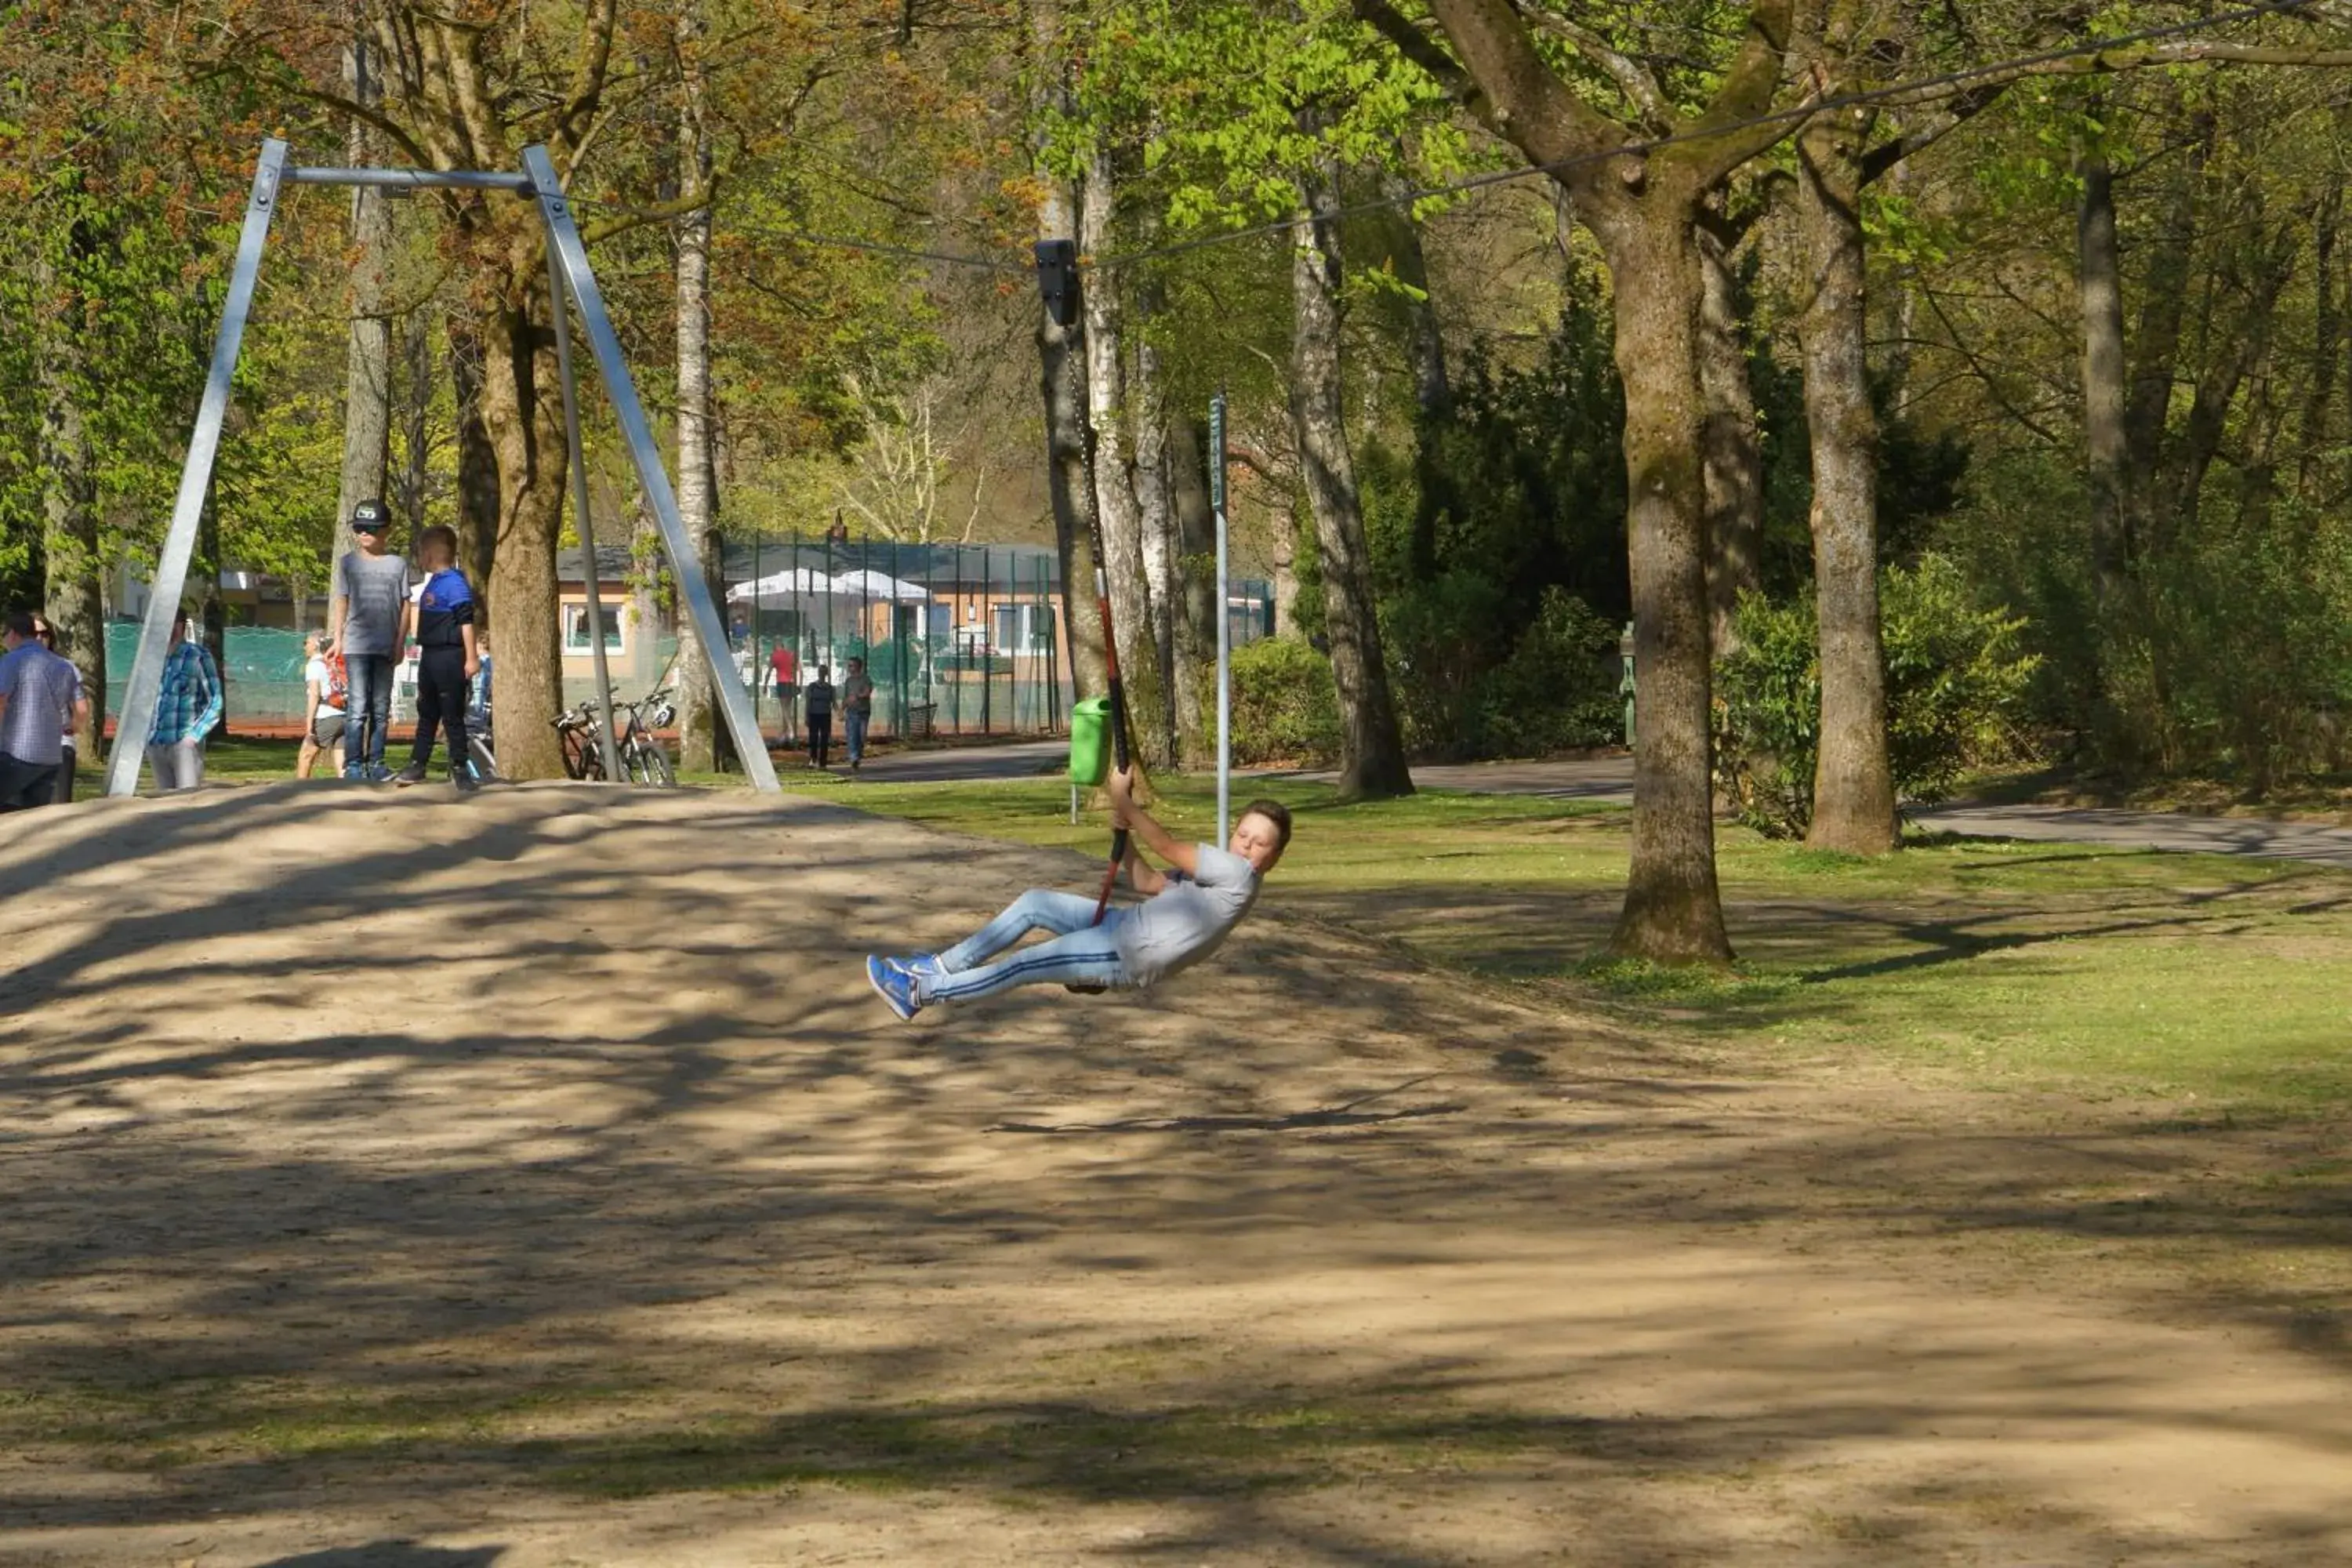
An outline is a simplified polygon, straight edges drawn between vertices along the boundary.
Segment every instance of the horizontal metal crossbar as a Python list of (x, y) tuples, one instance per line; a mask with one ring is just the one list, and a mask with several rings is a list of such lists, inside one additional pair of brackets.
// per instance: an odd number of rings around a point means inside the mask
[(535, 193), (530, 180), (522, 174), (479, 171), (444, 171), (388, 168), (304, 167), (286, 169), (284, 179), (290, 184), (414, 188), (457, 188), (502, 190), (528, 195)]

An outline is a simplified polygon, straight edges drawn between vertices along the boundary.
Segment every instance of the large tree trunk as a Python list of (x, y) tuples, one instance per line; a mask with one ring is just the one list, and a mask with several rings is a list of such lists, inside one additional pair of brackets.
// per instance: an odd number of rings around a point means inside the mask
[(1174, 677), (1181, 764), (1190, 770), (1213, 764), (1215, 752), (1213, 698), (1207, 687), (1215, 670), (1217, 596), (1214, 571), (1215, 527), (1207, 466), (1217, 455), (1205, 455), (1200, 426), (1180, 414), (1169, 421), (1169, 473), (1181, 570), (1179, 595), (1171, 605)]
[(1731, 955), (1715, 870), (1710, 756), (1710, 679), (1705, 488), (1700, 461), (1705, 406), (1696, 367), (1702, 290), (1693, 215), (1663, 206), (1620, 213), (1600, 226), (1615, 289), (1615, 357), (1627, 399), (1623, 444), (1629, 480), (1629, 552), (1639, 689), (1631, 858), (1626, 899), (1611, 946), (1620, 955), (1665, 963), (1727, 963)]
[(1413, 793), (1384, 662), (1371, 563), (1344, 423), (1339, 305), (1341, 273), (1336, 216), (1339, 201), (1336, 179), (1328, 168), (1316, 170), (1298, 180), (1301, 211), (1293, 229), (1294, 332), (1290, 368), (1293, 435), (1315, 523), (1324, 590), (1326, 631), (1341, 721), (1340, 795), (1345, 798), (1388, 798)]
[(1869, 394), (1861, 160), (1873, 114), (1865, 109), (1849, 109), (1812, 121), (1800, 137), (1800, 214), (1805, 235), (1811, 295), (1801, 321), (1813, 488), (1811, 520), (1819, 620), (1821, 721), (1809, 846), (1856, 854), (1885, 853), (1897, 844), (1896, 805), (1889, 756), (1885, 671), (1877, 586), (1876, 422)]
[(496, 551), (501, 489), (498, 452), (484, 416), (485, 358), (482, 341), (473, 323), (452, 313), (446, 324), (454, 395), (457, 472), (456, 520), (460, 558), (486, 595), (486, 621), (495, 623), (497, 604), (489, 595)]
[[(706, 205), (680, 218), (676, 237), (676, 362), (677, 390), (677, 501), (682, 526), (699, 560), (678, 567), (710, 574), (723, 548), (716, 524), (709, 347), (711, 212)], [(717, 771), (724, 749), (712, 672), (690, 616), (678, 618), (678, 677), (681, 763), (691, 772)], [(684, 85), (677, 141), (679, 183), (688, 191), (708, 191), (713, 161), (703, 122), (702, 72), (698, 54), (705, 29), (698, 5), (687, 4), (675, 25)]]
[(484, 240), (500, 247), (505, 261), (496, 291), (476, 318), (484, 353), (480, 411), (496, 458), (499, 487), (499, 519), (489, 583), (498, 615), (494, 744), (503, 775), (523, 780), (563, 777), (561, 745), (551, 723), (562, 708), (556, 561), (567, 467), (566, 445), (556, 390), (559, 375), (553, 351), (543, 244), (535, 216), (517, 214)]
[[(387, 277), (393, 243), (389, 211), (383, 190), (361, 185), (352, 191), (351, 234), (353, 256), (346, 368), (346, 393), (336, 547), (342, 546), (341, 529), (360, 501), (383, 497), (390, 451), (393, 353)], [(344, 52), (345, 82), (355, 101), (373, 107), (382, 96), (371, 43), (362, 33)], [(352, 167), (373, 163), (373, 136), (355, 117), (347, 132), (347, 157)]]
[(1601, 114), (1542, 54), (1519, 10), (1502, 0), (1426, 0), (1459, 64), (1391, 6), (1357, 0), (1360, 14), (1574, 197), (1579, 220), (1601, 241), (1615, 289), (1615, 355), (1626, 398), (1629, 555), (1641, 692), (1627, 900), (1612, 944), (1621, 955), (1668, 962), (1726, 962), (1729, 956), (1715, 870), (1710, 758), (1708, 544), (1702, 453), (1705, 405), (1696, 344), (1702, 293), (1696, 234), (1702, 195), (1774, 139), (1756, 120), (1780, 97), (1790, 38), (1820, 35), (1819, 6), (1789, 0), (1752, 0), (1746, 9), (1744, 40), (1699, 121), (1727, 132), (1711, 149), (1686, 144), (1640, 156), (1617, 151), (1632, 126)]
[(1156, 685), (1161, 695), (1161, 722), (1152, 754), (1172, 764), (1184, 749), (1183, 727), (1188, 711), (1197, 726), (1198, 700), (1188, 700), (1178, 667), (1176, 626), (1181, 611), (1181, 549), (1170, 472), (1170, 441), (1158, 349), (1150, 342), (1148, 329), (1139, 331), (1130, 395), (1136, 442), (1134, 476), (1141, 537), (1149, 648), (1153, 660)]
[(2335, 256), (2342, 208), (2342, 188), (2329, 188), (2314, 220), (2313, 256), (2314, 289), (2313, 357), (2310, 380), (2300, 417), (2298, 485), (2308, 489), (2331, 448), (2332, 409), (2343, 327), (2343, 298), (2336, 275)]
[(1271, 558), (1274, 623), (1276, 635), (1295, 636), (1298, 629), (1297, 602), (1301, 587), (1297, 569), (1297, 530), (1293, 524), (1292, 507), (1286, 504), (1276, 518), (1270, 554)]
[[(424, 526), (431, 479), (429, 449), (432, 376), (430, 331), (431, 317), (421, 309), (410, 312), (402, 323), (403, 384), (403, 462), (394, 479), (397, 504), (413, 539)], [(463, 551), (462, 535), (459, 560), (461, 566), (470, 559)]]
[[(79, 363), (81, 300), (76, 289), (59, 310), (42, 310), (36, 343), (42, 412), (37, 441), (43, 516), (44, 615), (56, 632), (58, 651), (79, 668), (91, 709), (91, 719), (76, 732), (79, 757), (96, 763), (106, 698), (106, 657), (95, 472), (81, 399), (86, 381)], [(36, 294), (44, 306), (56, 303), (57, 281), (45, 257), (35, 263)], [(72, 241), (79, 247), (82, 237), (78, 225)]]
[[(1083, 294), (1087, 403), (1093, 438), (1093, 482), (1102, 531), (1118, 658), (1132, 739), (1150, 763), (1163, 761), (1167, 707), (1149, 608), (1139, 486), (1128, 434), (1129, 414), (1125, 378), (1123, 304), (1116, 275), (1089, 274)], [(1080, 193), (1078, 246), (1082, 256), (1099, 256), (1108, 252), (1116, 202), (1116, 182), (1108, 153), (1097, 151), (1089, 162)]]
[[(2174, 166), (2167, 216), (2149, 246), (2141, 288), (2142, 305), (2132, 340), (2124, 420), (2126, 463), (2121, 498), (2123, 521), (2116, 543), (2125, 564), (2154, 547), (2155, 535), (2172, 508), (2158, 478), (2166, 457), (2170, 409), (2180, 376), (2183, 329), (2190, 293), (2204, 169), (2214, 131), (2213, 116), (2201, 110), (2191, 117), (2193, 136), (2186, 157)], [(2105, 197), (2111, 240), (2115, 201), (2111, 175)]]
[(1733, 619), (1740, 595), (1760, 587), (1764, 497), (1764, 468), (1748, 357), (1748, 346), (1729, 244), (1702, 226), (1696, 237), (1701, 267), (1701, 304), (1696, 342), (1699, 380), (1706, 410), (1702, 434), (1703, 475), (1710, 549), (1708, 570), (1712, 650), (1718, 658), (1735, 647)]
[[(2277, 300), (2291, 276), (2299, 247), (2299, 225), (2291, 222), (2266, 235), (2258, 211), (2246, 215), (2237, 241), (2245, 257), (2242, 270), (2248, 297), (2242, 311), (2220, 332), (2210, 321), (2200, 335), (2221, 347), (2200, 377), (2182, 431), (2178, 457), (2159, 505), (2152, 509), (2151, 551), (2159, 550), (2195, 525), (2207, 474), (2219, 453), (2241, 390), (2267, 361), (2275, 330)], [(2261, 445), (2251, 420), (2242, 461), (2251, 467), (2258, 463)]]
[[(1146, 606), (1162, 714), (1161, 733), (1153, 754), (1171, 765), (1179, 763), (1188, 749), (1198, 749), (1200, 711), (1195, 674), (1180, 650), (1179, 625), (1183, 614), (1183, 580), (1187, 568), (1171, 471), (1172, 451), (1159, 331), (1166, 294), (1160, 276), (1147, 268), (1134, 274), (1129, 299), (1133, 321), (1133, 366), (1129, 391), (1135, 445), (1134, 481), (1139, 518)], [(1158, 238), (1157, 223), (1146, 213), (1138, 227), (1138, 243), (1147, 245)]]
[[(1096, 501), (1088, 433), (1088, 391), (1082, 327), (1065, 326), (1041, 308), (1036, 336), (1049, 461), (1048, 485), (1062, 588), (1062, 619), (1068, 643), (1071, 698), (1102, 694), (1108, 688), (1100, 626), (1093, 605), (1095, 563), (1092, 542)], [(1033, 126), (1039, 128), (1070, 109), (1058, 62), (1061, 0), (1029, 0), (1024, 48), (1028, 51), (1034, 98), (1030, 107)], [(1077, 205), (1069, 185), (1040, 160), (1034, 171), (1042, 196), (1038, 205), (1037, 239), (1076, 242)]]
[(1408, 291), (1403, 300), (1407, 352), (1413, 378), (1415, 408), (1415, 512), (1408, 543), (1408, 563), (1414, 577), (1425, 582), (1439, 574), (1439, 520), (1454, 507), (1452, 477), (1443, 448), (1443, 435), (1453, 407), (1450, 374), (1420, 227), (1407, 199), (1411, 184), (1394, 171), (1383, 171), (1381, 194), (1399, 204), (1389, 216), (1394, 238), (1388, 259), (1397, 279)]
[[(543, 228), (536, 210), (507, 195), (449, 196), (469, 279), (467, 307), (482, 359), (478, 406), (498, 471), (488, 598), (496, 612), (497, 699), (495, 743), (503, 773), (520, 779), (561, 777), (562, 751), (551, 722), (560, 711), (561, 673), (555, 556), (567, 464), (553, 353)], [(587, 0), (545, 44), (570, 49), (569, 85), (554, 102), (502, 91), (490, 44), (507, 20), (455, 16), (404, 5), (365, 7), (384, 78), (384, 112), (431, 163), (444, 168), (512, 168), (521, 139), (543, 138), (558, 169), (572, 166), (599, 125), (618, 26), (618, 0)]]
[(2091, 557), (2101, 605), (2111, 607), (2119, 602), (2130, 550), (2128, 442), (2126, 428), (2126, 353), (2122, 284), (2112, 172), (2103, 153), (2092, 148), (2077, 156), (2078, 301), (2084, 328), (2083, 393), (2086, 468), (2091, 511)]

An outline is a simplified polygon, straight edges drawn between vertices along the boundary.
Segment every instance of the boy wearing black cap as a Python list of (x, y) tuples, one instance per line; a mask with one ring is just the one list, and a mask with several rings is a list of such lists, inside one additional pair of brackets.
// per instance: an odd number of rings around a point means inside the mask
[(391, 776), (383, 763), (395, 662), (402, 649), (404, 621), (414, 580), (408, 561), (386, 552), (385, 538), (391, 518), (381, 500), (367, 500), (355, 506), (350, 524), (355, 547), (337, 559), (332, 581), (329, 658), (340, 652), (346, 665), (348, 689), (345, 778), (356, 781), (382, 783)]

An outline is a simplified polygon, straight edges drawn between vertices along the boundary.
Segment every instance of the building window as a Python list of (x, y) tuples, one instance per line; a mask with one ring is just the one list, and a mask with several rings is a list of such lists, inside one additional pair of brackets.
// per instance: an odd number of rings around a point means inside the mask
[(1053, 622), (1050, 608), (1034, 604), (998, 605), (995, 608), (997, 651), (1009, 653), (1018, 652), (1042, 656), (1051, 645)]
[[(567, 603), (562, 606), (563, 650), (567, 656), (588, 657), (592, 652), (588, 626), (587, 607), (584, 603)], [(617, 656), (625, 652), (625, 635), (616, 605), (606, 605), (601, 616), (607, 657)]]

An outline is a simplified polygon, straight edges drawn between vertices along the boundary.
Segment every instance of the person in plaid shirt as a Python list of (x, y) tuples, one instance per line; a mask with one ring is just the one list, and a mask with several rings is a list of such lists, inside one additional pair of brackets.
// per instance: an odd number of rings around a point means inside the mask
[(147, 750), (159, 789), (167, 791), (194, 789), (202, 784), (205, 768), (204, 739), (219, 724), (223, 712), (223, 687), (218, 670), (208, 649), (201, 642), (187, 639), (188, 615), (184, 608), (175, 614), (171, 635), (172, 648), (162, 676), (155, 718)]

